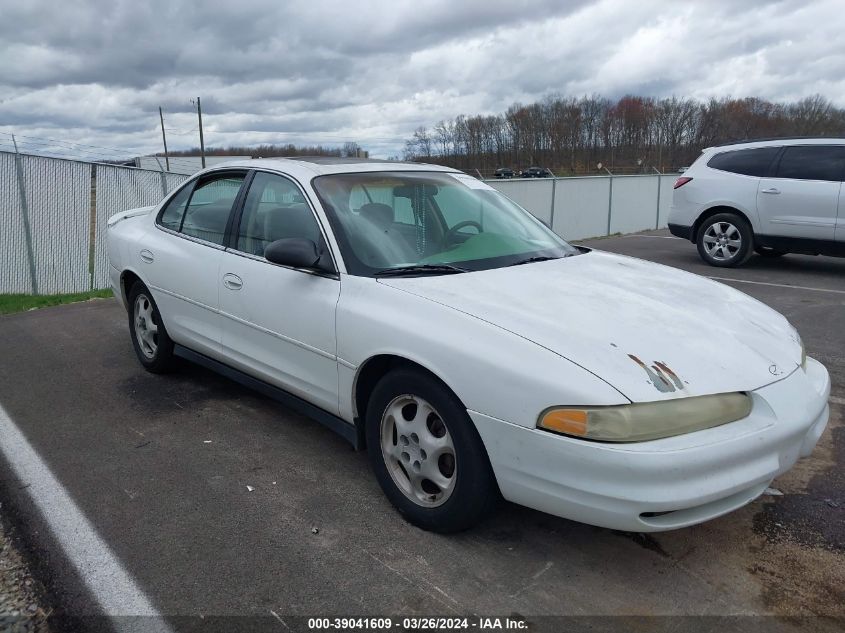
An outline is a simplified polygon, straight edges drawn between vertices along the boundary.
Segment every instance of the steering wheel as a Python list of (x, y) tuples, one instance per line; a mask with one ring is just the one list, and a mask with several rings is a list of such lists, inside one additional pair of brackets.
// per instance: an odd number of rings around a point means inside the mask
[(446, 246), (450, 245), (460, 230), (468, 226), (471, 226), (477, 229), (479, 234), (483, 232), (483, 228), (480, 223), (471, 220), (467, 220), (458, 223), (449, 229), (445, 234), (443, 239)]

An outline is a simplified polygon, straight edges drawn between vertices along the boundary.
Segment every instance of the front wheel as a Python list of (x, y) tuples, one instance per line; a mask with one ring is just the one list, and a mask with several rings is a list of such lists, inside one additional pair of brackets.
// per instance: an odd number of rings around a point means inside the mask
[(375, 387), (366, 411), (366, 428), (368, 452), (375, 475), (386, 496), (408, 521), (423, 529), (445, 533), (467, 529), (479, 521), (498, 501), (498, 491), (484, 446), (464, 407), (453, 393), (433, 377), (415, 369), (399, 369), (387, 374)]
[(137, 356), (144, 368), (153, 373), (164, 373), (170, 371), (174, 365), (173, 343), (166, 331), (158, 309), (148, 289), (141, 282), (137, 282), (130, 288), (129, 299), (129, 325), (133, 346)]
[(721, 267), (734, 267), (742, 264), (754, 253), (753, 242), (753, 234), (751, 228), (744, 218), (732, 213), (720, 213), (705, 220), (699, 228), (696, 240), (699, 254), (704, 261), (712, 266)]

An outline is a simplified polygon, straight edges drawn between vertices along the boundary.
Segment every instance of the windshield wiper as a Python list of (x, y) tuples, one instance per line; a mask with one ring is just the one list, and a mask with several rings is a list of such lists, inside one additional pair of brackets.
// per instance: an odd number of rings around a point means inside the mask
[(439, 274), (454, 274), (458, 273), (469, 272), (467, 269), (447, 264), (418, 264), (388, 268), (374, 272), (374, 276), (393, 276)]
[(510, 266), (514, 266), (526, 264), (551, 260), (558, 259), (562, 257), (566, 257), (566, 255), (562, 256), (537, 256), (531, 257), (521, 260), (509, 265)]

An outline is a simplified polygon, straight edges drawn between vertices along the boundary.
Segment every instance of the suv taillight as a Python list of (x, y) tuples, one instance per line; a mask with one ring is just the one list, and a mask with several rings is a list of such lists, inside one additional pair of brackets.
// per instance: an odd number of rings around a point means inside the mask
[(694, 179), (690, 177), (679, 177), (675, 182), (673, 188), (673, 189), (677, 189)]

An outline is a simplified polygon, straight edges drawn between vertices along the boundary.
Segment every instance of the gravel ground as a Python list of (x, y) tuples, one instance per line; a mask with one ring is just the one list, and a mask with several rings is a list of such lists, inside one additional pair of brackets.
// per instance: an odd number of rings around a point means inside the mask
[(0, 630), (11, 633), (37, 632), (44, 633), (51, 631), (48, 621), (51, 611), (46, 605), (42, 597), (44, 592), (41, 586), (31, 575), (25, 561), (14, 544), (13, 531), (4, 521), (0, 519)]

